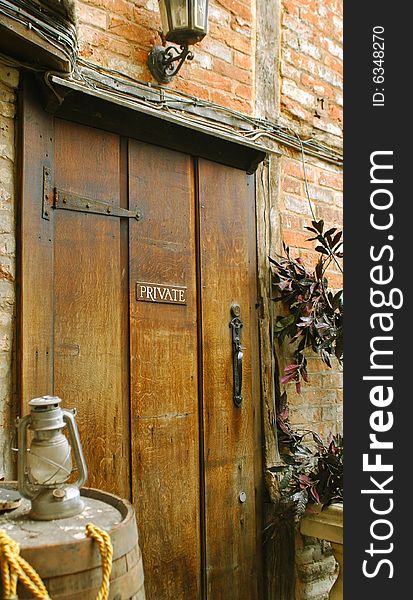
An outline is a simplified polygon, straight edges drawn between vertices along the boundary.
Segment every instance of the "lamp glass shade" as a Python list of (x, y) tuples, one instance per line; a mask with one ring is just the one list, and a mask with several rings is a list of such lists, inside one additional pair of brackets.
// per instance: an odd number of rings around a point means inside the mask
[(53, 430), (36, 435), (32, 440), (28, 454), (27, 460), (30, 478), (34, 483), (42, 485), (53, 485), (63, 483), (69, 479), (72, 469), (71, 448), (65, 435), (60, 431)]
[(175, 30), (182, 29), (189, 29), (189, 21), (188, 0), (171, 0), (171, 29)]
[(159, 0), (159, 4), (163, 31), (166, 40), (181, 45), (191, 45), (201, 41), (208, 31), (208, 0)]
[(194, 19), (194, 23), (196, 28), (207, 32), (208, 28), (208, 2), (203, 0), (196, 0), (195, 5)]

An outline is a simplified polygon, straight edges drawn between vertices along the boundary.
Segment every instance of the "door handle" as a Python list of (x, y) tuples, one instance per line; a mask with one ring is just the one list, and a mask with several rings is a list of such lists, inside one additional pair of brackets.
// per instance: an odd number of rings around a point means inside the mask
[(240, 317), (240, 306), (236, 304), (231, 306), (231, 312), (232, 318), (229, 325), (232, 331), (232, 347), (233, 369), (233, 400), (236, 407), (240, 407), (243, 399), (242, 394), (242, 380), (243, 358), (243, 353), (241, 348), (240, 337), (241, 330), (243, 326), (243, 323)]

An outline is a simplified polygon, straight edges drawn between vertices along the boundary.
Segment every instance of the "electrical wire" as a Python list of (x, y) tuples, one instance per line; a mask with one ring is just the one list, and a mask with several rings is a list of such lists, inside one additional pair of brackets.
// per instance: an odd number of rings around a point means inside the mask
[[(298, 133), (290, 128), (274, 122), (249, 116), (229, 108), (173, 90), (168, 90), (153, 84), (138, 81), (117, 71), (79, 59), (74, 75), (95, 90), (103, 90), (112, 96), (126, 99), (133, 103), (149, 105), (163, 112), (179, 113), (181, 120), (189, 124), (197, 123), (206, 126), (209, 121), (213, 129), (240, 136), (252, 142), (258, 142), (264, 138), (280, 143), (299, 151), (303, 150), (306, 154), (342, 167), (343, 159), (341, 152), (313, 139), (303, 140)], [(236, 127), (229, 123), (189, 111), (190, 108), (211, 108), (215, 113), (220, 112), (225, 114), (229, 118), (233, 118), (240, 124)], [(93, 73), (100, 73), (104, 76), (111, 77), (113, 81), (106, 83), (93, 77)], [(118, 85), (127, 85), (131, 90), (119, 89)], [(157, 98), (148, 98), (149, 91), (153, 94), (158, 94)]]
[(23, 0), (16, 0), (12, 3), (7, 0), (0, 0), (0, 14), (12, 19), (16, 22), (33, 31), (43, 39), (60, 51), (66, 56), (73, 71), (76, 60), (78, 49), (76, 29), (72, 23), (52, 11), (48, 11), (46, 7), (42, 10), (34, 4), (26, 2)]
[[(44, 7), (42, 10), (26, 0), (14, 0), (13, 4), (6, 0), (0, 0), (0, 13), (18, 22), (36, 33), (66, 56), (70, 65), (70, 73), (46, 72), (44, 76), (46, 84), (53, 92), (59, 102), (63, 100), (52, 81), (53, 75), (82, 83), (90, 89), (99, 90), (116, 99), (123, 99), (137, 106), (154, 108), (159, 112), (172, 114), (179, 117), (180, 121), (190, 126), (196, 124), (212, 132), (221, 132), (257, 144), (275, 142), (313, 157), (340, 166), (344, 163), (341, 152), (313, 138), (303, 139), (294, 130), (277, 122), (246, 115), (233, 109), (215, 104), (176, 90), (166, 90), (160, 85), (140, 81), (116, 70), (97, 65), (79, 57), (76, 30), (72, 22)], [(226, 122), (210, 115), (196, 114), (193, 109), (210, 109), (216, 116), (219, 112), (228, 120), (237, 122)], [(15, 61), (20, 65), (33, 70), (41, 71), (34, 66)], [(97, 74), (107, 78), (107, 82), (97, 79)], [(308, 185), (305, 181), (306, 190), (308, 193)], [(270, 150), (267, 144), (265, 149)]]

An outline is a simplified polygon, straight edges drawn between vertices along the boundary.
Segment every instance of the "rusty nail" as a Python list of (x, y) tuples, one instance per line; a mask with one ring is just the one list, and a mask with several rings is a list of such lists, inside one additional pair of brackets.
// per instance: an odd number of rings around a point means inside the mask
[(111, 207), (108, 207), (107, 209), (107, 213), (111, 213), (112, 210)]

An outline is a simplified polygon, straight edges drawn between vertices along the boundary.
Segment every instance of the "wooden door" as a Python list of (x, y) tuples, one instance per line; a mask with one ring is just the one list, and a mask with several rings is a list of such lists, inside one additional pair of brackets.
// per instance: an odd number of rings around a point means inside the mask
[[(30, 105), (24, 115), (23, 184), (21, 226), (21, 389), (25, 406), (32, 396), (49, 393), (60, 394), (66, 406), (77, 406), (81, 438), (89, 469), (88, 484), (132, 499), (137, 513), (148, 600), (257, 600), (261, 595), (260, 448), (260, 412), (256, 310), (256, 263), (253, 179), (241, 171), (62, 120), (47, 117)], [(230, 306), (239, 304), (242, 327), (243, 366), (242, 403), (239, 408), (233, 402), (233, 358)], [(48, 311), (34, 319), (35, 307)], [(58, 208), (50, 207), (50, 185), (51, 193)], [(40, 148), (33, 155), (33, 142)]]

